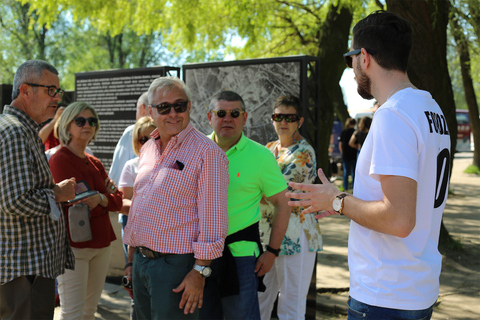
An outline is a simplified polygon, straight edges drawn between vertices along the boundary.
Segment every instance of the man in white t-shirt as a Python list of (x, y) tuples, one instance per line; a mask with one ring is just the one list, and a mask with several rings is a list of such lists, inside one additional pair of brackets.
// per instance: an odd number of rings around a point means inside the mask
[(351, 219), (348, 254), (350, 275), (349, 319), (430, 319), (433, 307), (439, 292), (439, 277), (442, 259), (438, 249), (438, 243), (441, 220), (447, 197), (450, 166), (450, 135), (443, 112), (428, 92), (416, 89), (410, 82), (406, 72), (412, 41), (412, 31), (408, 22), (392, 13), (378, 10), (356, 24), (353, 30), (352, 50), (344, 55), (347, 65), (354, 69), (359, 94), (366, 99), (376, 98), (381, 106), (376, 112), (369, 132), (357, 162), (353, 196), (341, 192), (329, 182), (320, 169), (319, 176), (323, 184), (317, 185), (289, 184), (293, 188), (308, 191), (307, 193), (286, 193), (287, 197), (301, 199), (288, 203), (293, 206), (309, 206), (303, 213), (322, 211), (316, 218), (337, 214), (343, 214)]

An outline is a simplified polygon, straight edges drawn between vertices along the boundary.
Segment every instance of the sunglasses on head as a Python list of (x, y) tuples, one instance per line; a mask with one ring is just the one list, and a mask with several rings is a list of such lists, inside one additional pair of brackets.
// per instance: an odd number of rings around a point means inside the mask
[(274, 113), (272, 116), (272, 120), (277, 122), (281, 122), (284, 118), (285, 120), (285, 121), (289, 123), (296, 122), (300, 120), (300, 117), (296, 114), (286, 114)]
[(144, 145), (149, 139), (149, 137), (148, 136), (144, 136), (142, 137), (137, 141), (142, 145)]
[(188, 101), (184, 101), (176, 102), (171, 104), (169, 103), (165, 103), (154, 105), (152, 103), (151, 107), (156, 108), (159, 114), (161, 115), (165, 115), (170, 113), (172, 107), (173, 107), (175, 112), (178, 113), (184, 113), (187, 109), (189, 101), (187, 100)]
[(87, 122), (92, 127), (97, 127), (98, 123), (98, 118), (92, 117), (88, 118), (80, 117), (75, 117), (74, 120), (75, 125), (79, 127), (84, 127)]
[[(344, 54), (343, 55), (346, 65), (350, 68), (352, 68), (353, 56), (355, 56), (361, 53), (361, 49), (356, 49), (354, 50), (353, 50)], [(374, 51), (368, 49), (364, 49), (371, 55), (375, 55)]]
[(231, 110), (226, 110), (220, 109), (218, 110), (212, 110), (213, 114), (214, 112), (218, 118), (223, 118), (228, 114), (230, 114), (232, 118), (237, 118), (242, 114), (245, 112), (237, 109)]

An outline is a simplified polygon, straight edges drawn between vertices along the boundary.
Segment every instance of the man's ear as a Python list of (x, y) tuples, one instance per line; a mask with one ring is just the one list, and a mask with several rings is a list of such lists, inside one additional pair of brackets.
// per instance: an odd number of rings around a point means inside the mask
[(212, 121), (211, 120), (212, 116), (212, 112), (210, 111), (208, 112), (207, 113), (207, 117), (210, 125), (212, 125)]

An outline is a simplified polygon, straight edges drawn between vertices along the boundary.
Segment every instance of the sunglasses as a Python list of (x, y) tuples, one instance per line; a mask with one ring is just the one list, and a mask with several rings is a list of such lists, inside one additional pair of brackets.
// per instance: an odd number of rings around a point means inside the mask
[(182, 101), (170, 104), (171, 103), (165, 103), (154, 105), (152, 103), (151, 107), (156, 108), (159, 114), (161, 115), (165, 115), (170, 113), (172, 107), (173, 107), (175, 112), (178, 113), (184, 113), (187, 109), (189, 101), (188, 100), (186, 101)]
[(94, 117), (86, 118), (82, 117), (78, 117), (73, 120), (76, 126), (80, 127), (84, 127), (87, 122), (92, 127), (97, 127), (99, 120), (99, 119)]
[(289, 123), (296, 122), (300, 120), (300, 117), (296, 114), (285, 114), (276, 113), (272, 114), (272, 120), (276, 122), (282, 122), (283, 119), (285, 119), (285, 121)]
[[(353, 59), (352, 57), (357, 55), (361, 53), (361, 49), (355, 49), (357, 50), (353, 50), (344, 54), (343, 55), (346, 65), (350, 68), (352, 68), (352, 63)], [(364, 49), (371, 55), (373, 55), (376, 53), (373, 51), (368, 49)]]
[(218, 110), (212, 110), (211, 112), (215, 113), (218, 118), (223, 118), (228, 114), (230, 114), (232, 118), (237, 118), (242, 114), (245, 112), (236, 109), (232, 110), (226, 110), (220, 109)]
[(58, 89), (54, 86), (48, 86), (39, 84), (31, 83), (24, 83), (26, 84), (33, 87), (44, 87), (48, 89), (47, 93), (48, 93), (49, 96), (53, 97), (57, 94), (61, 97), (63, 97), (65, 91), (59, 88)]
[(149, 139), (149, 137), (145, 136), (141, 138), (137, 141), (142, 145), (144, 145)]

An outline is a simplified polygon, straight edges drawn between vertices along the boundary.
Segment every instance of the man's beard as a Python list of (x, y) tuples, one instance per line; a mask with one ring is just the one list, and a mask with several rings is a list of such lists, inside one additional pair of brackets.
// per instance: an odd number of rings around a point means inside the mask
[(360, 96), (364, 99), (370, 100), (374, 98), (371, 93), (371, 81), (369, 77), (362, 71), (360, 67), (357, 67), (356, 70), (358, 74), (356, 74), (357, 87), (357, 91)]

